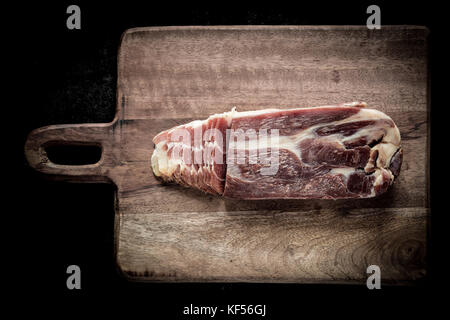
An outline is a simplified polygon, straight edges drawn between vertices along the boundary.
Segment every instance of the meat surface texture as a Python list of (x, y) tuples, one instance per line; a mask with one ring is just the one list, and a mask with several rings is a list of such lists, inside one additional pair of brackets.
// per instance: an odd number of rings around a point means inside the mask
[(208, 193), (241, 199), (321, 199), (368, 198), (384, 193), (399, 174), (402, 161), (402, 154), (400, 132), (392, 119), (382, 112), (367, 108), (365, 103), (355, 102), (341, 105), (281, 110), (277, 109), (243, 112), (232, 111), (214, 115), (203, 121), (196, 121), (161, 132), (154, 138), (155, 148), (152, 158), (153, 173), (162, 180), (196, 188)]
[(223, 194), (224, 190), (226, 170), (226, 146), (223, 137), (226, 137), (226, 131), (231, 125), (233, 111), (227, 113), (214, 115), (203, 121), (197, 120), (162, 132), (155, 136), (153, 140), (155, 147), (151, 160), (154, 174), (159, 177), (168, 182), (175, 182), (179, 184), (196, 188), (211, 194)]

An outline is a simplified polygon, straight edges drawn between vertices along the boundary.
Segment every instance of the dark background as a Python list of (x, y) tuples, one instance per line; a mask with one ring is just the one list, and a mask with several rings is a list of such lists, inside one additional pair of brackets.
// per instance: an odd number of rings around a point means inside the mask
[[(182, 307), (191, 303), (207, 305), (246, 304), (268, 304), (268, 318), (277, 319), (289, 314), (301, 317), (312, 307), (316, 315), (332, 312), (349, 313), (357, 306), (365, 309), (361, 315), (383, 315), (387, 306), (396, 307), (398, 314), (423, 308), (431, 310), (427, 303), (441, 299), (437, 289), (445, 287), (446, 278), (439, 273), (444, 268), (439, 253), (446, 255), (437, 246), (444, 238), (441, 218), (445, 211), (438, 212), (436, 202), (447, 191), (436, 187), (432, 169), (432, 218), (428, 255), (429, 267), (427, 280), (409, 287), (382, 286), (382, 290), (368, 290), (365, 285), (329, 285), (217, 283), (207, 284), (147, 284), (128, 282), (117, 272), (114, 255), (114, 215), (113, 204), (114, 186), (106, 184), (72, 184), (47, 180), (28, 166), (23, 155), (23, 147), (27, 134), (33, 129), (50, 124), (111, 122), (116, 107), (117, 51), (121, 35), (127, 28), (147, 26), (184, 25), (231, 25), (254, 24), (290, 25), (313, 24), (338, 25), (364, 25), (368, 16), (366, 9), (369, 4), (378, 4), (381, 9), (381, 25), (396, 24), (426, 25), (430, 30), (430, 67), (432, 100), (432, 128), (445, 128), (445, 118), (434, 116), (440, 99), (438, 88), (443, 87), (444, 66), (441, 59), (445, 55), (440, 46), (445, 39), (444, 9), (427, 3), (393, 2), (334, 2), (300, 1), (294, 6), (282, 6), (278, 4), (250, 6), (220, 2), (214, 6), (196, 6), (187, 2), (182, 5), (171, 2), (161, 6), (149, 1), (134, 3), (127, 1), (115, 4), (72, 0), (53, 3), (17, 3), (13, 9), (3, 10), (10, 26), (4, 32), (12, 36), (8, 51), (15, 57), (4, 62), (15, 67), (14, 90), (6, 94), (14, 101), (7, 106), (19, 120), (7, 119), (3, 121), (15, 130), (12, 138), (19, 137), (17, 163), (21, 164), (20, 173), (14, 172), (14, 178), (9, 190), (17, 205), (13, 210), (5, 209), (5, 215), (12, 216), (14, 223), (2, 225), (14, 234), (7, 246), (13, 249), (6, 276), (13, 279), (16, 298), (50, 302), (39, 305), (44, 308), (55, 308), (55, 300), (80, 306), (79, 302), (106, 300), (108, 309), (119, 308), (124, 301), (132, 301), (129, 310), (145, 310), (150, 319), (155, 314), (167, 313), (157, 318), (182, 318)], [(66, 267), (72, 264), (80, 265), (82, 273), (82, 290), (68, 290), (66, 286)], [(67, 30), (66, 25), (66, 7), (75, 3), (81, 7), (81, 30)], [(439, 155), (431, 158), (432, 167), (440, 168), (444, 160)], [(437, 144), (438, 134), (432, 133), (432, 147)], [(76, 155), (68, 153), (60, 156), (73, 160)]]

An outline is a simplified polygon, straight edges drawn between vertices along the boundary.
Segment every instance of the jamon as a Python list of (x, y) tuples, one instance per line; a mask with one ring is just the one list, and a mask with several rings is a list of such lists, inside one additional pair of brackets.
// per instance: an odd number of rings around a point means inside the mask
[(196, 188), (208, 193), (241, 199), (322, 199), (367, 198), (376, 196), (385, 192), (399, 174), (402, 161), (402, 154), (400, 134), (392, 119), (380, 111), (365, 108), (365, 103), (356, 102), (334, 106), (282, 110), (274, 109), (245, 112), (232, 111), (214, 115), (203, 121), (196, 121), (161, 132), (154, 138), (155, 148), (152, 157), (153, 173), (162, 180)]
[(194, 121), (187, 124), (178, 126), (162, 132), (155, 136), (153, 140), (155, 147), (151, 160), (154, 174), (166, 181), (173, 181), (182, 185), (194, 187), (211, 194), (223, 194), (225, 182), (226, 166), (226, 145), (223, 137), (226, 137), (226, 130), (231, 127), (232, 115), (236, 112), (233, 110), (230, 112), (214, 115), (203, 121)]

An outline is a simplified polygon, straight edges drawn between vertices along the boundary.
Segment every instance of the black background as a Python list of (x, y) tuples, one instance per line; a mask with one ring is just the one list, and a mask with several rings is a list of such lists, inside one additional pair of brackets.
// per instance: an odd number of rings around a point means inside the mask
[[(289, 25), (314, 24), (337, 25), (364, 25), (367, 18), (366, 9), (371, 3), (381, 6), (381, 25), (396, 24), (426, 25), (430, 30), (430, 61), (432, 104), (432, 128), (445, 128), (444, 118), (434, 115), (443, 110), (438, 90), (446, 84), (439, 81), (444, 73), (442, 59), (446, 53), (440, 45), (447, 38), (443, 19), (444, 9), (426, 2), (419, 4), (404, 2), (391, 3), (379, 2), (297, 2), (295, 6), (283, 6), (279, 4), (247, 6), (238, 3), (220, 2), (214, 6), (196, 6), (188, 2), (158, 4), (154, 2), (93, 3), (85, 1), (60, 1), (53, 4), (21, 3), (3, 12), (9, 23), (4, 32), (13, 37), (6, 47), (13, 57), (4, 62), (14, 69), (13, 90), (6, 95), (13, 100), (6, 106), (15, 116), (3, 122), (15, 131), (5, 140), (19, 138), (16, 145), (19, 157), (13, 162), (20, 164), (20, 171), (15, 171), (5, 202), (16, 204), (10, 209), (5, 208), (5, 215), (12, 216), (14, 222), (2, 224), (13, 236), (8, 237), (7, 247), (13, 251), (6, 265), (9, 272), (4, 275), (13, 282), (15, 296), (18, 300), (45, 301), (39, 306), (48, 310), (54, 309), (61, 301), (77, 309), (85, 302), (106, 302), (105, 309), (114, 310), (126, 304), (128, 310), (144, 310), (149, 318), (189, 318), (182, 316), (182, 307), (191, 303), (207, 305), (246, 304), (268, 304), (269, 319), (279, 319), (288, 314), (303, 317), (306, 310), (313, 310), (316, 317), (324, 313), (353, 313), (356, 307), (362, 307), (361, 316), (384, 316), (388, 307), (395, 307), (398, 313), (432, 309), (427, 303), (433, 301), (439, 302), (442, 296), (436, 290), (445, 286), (440, 270), (444, 268), (439, 259), (445, 252), (436, 244), (443, 244), (443, 225), (439, 219), (448, 212), (436, 210), (436, 202), (445, 191), (435, 187), (432, 169), (432, 217), (428, 256), (429, 268), (427, 280), (414, 286), (402, 287), (383, 286), (382, 290), (369, 290), (363, 285), (327, 285), (218, 283), (206, 284), (146, 284), (129, 282), (122, 278), (116, 269), (113, 244), (114, 218), (113, 203), (114, 187), (107, 184), (73, 184), (50, 181), (29, 168), (23, 155), (23, 147), (27, 134), (33, 129), (50, 124), (110, 122), (113, 118), (116, 106), (117, 52), (121, 34), (130, 27), (177, 25), (209, 25), (276, 24)], [(66, 286), (66, 267), (72, 264), (80, 265), (82, 273), (82, 290), (68, 290)], [(81, 30), (67, 30), (66, 25), (66, 9), (72, 3), (81, 7)], [(444, 160), (439, 155), (431, 158), (431, 168), (440, 167)], [(432, 151), (440, 134), (432, 132)]]

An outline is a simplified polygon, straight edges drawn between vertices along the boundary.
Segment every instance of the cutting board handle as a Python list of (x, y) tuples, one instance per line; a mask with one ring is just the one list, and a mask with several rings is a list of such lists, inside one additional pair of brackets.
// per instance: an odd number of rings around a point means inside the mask
[[(112, 152), (112, 145), (111, 138), (113, 125), (109, 123), (103, 124), (83, 124), (61, 125), (53, 125), (39, 128), (32, 131), (28, 136), (25, 145), (25, 155), (28, 162), (31, 167), (42, 173), (47, 174), (56, 179), (74, 182), (111, 182), (111, 178), (108, 176), (109, 168), (114, 165), (114, 158)], [(99, 161), (93, 164), (77, 165), (67, 165), (54, 163), (49, 159), (45, 148), (54, 145), (87, 145), (100, 147), (102, 153)]]

